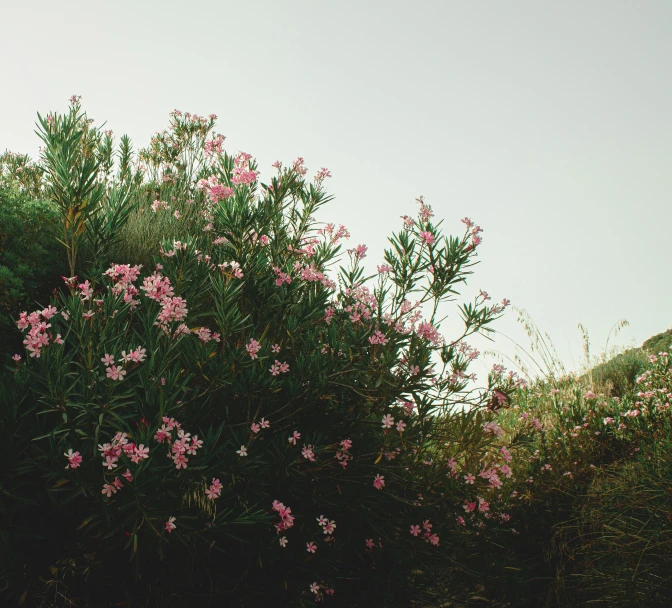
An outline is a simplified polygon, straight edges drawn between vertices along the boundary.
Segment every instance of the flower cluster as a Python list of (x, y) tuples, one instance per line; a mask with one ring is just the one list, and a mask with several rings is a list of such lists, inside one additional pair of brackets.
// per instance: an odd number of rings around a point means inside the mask
[(174, 292), (169, 278), (160, 274), (157, 270), (151, 275), (147, 277), (143, 280), (142, 292), (143, 290), (146, 296), (160, 303), (164, 298), (173, 296)]
[(20, 313), (19, 319), (17, 325), (20, 330), (24, 330), (29, 327), (30, 328), (23, 342), (31, 357), (40, 358), (42, 349), (49, 344), (49, 340), (53, 338), (53, 343), (60, 344), (64, 343), (59, 333), (54, 339), (52, 333), (47, 331), (51, 327), (51, 323), (46, 322), (57, 314), (57, 308), (50, 306), (40, 311), (33, 312), (29, 315), (25, 312)]
[(208, 489), (205, 490), (205, 494), (209, 500), (214, 500), (219, 497), (220, 497), (223, 486), (218, 478), (213, 478), (211, 484)]
[(292, 280), (288, 273), (283, 272), (279, 267), (274, 267), (273, 270), (276, 276), (275, 283), (276, 286), (282, 286), (284, 283), (291, 284)]
[(199, 327), (194, 333), (203, 343), (207, 343), (213, 340), (218, 343), (221, 341), (221, 335), (216, 332), (212, 332), (209, 328), (205, 327)]
[(319, 526), (323, 529), (323, 534), (328, 535), (332, 535), (335, 530), (336, 526), (336, 522), (332, 520), (331, 521), (327, 518), (322, 515), (315, 519), (317, 519)]
[(232, 188), (219, 183), (217, 177), (211, 174), (210, 178), (198, 180), (197, 189), (202, 190), (207, 194), (212, 204), (215, 204), (232, 196), (234, 192)]
[(348, 465), (349, 461), (353, 458), (352, 454), (348, 451), (352, 448), (352, 441), (349, 439), (345, 439), (340, 442), (340, 448), (342, 449), (336, 451), (335, 457), (339, 462), (340, 465), (345, 469)]
[(287, 362), (281, 363), (277, 359), (269, 370), (269, 371), (273, 376), (277, 376), (281, 373), (285, 373), (289, 372), (289, 365)]
[(422, 533), (423, 538), (426, 542), (430, 543), (435, 546), (439, 546), (440, 539), (437, 534), (431, 532), (433, 526), (429, 520), (425, 520), (422, 524), (424, 531), (423, 533), (419, 525), (410, 525), (410, 534), (416, 537)]
[(235, 157), (233, 170), (231, 178), (231, 182), (236, 185), (241, 184), (249, 184), (256, 181), (258, 177), (258, 172), (250, 170), (250, 164), (249, 162), (252, 156), (246, 153), (242, 152)]
[(277, 513), (280, 518), (280, 520), (275, 526), (277, 533), (291, 528), (294, 524), (294, 517), (291, 513), (291, 508), (287, 507), (282, 503), (276, 500), (274, 500), (272, 504), (272, 509)]
[[(177, 470), (181, 468), (186, 469), (189, 458), (185, 455), (196, 455), (198, 449), (202, 447), (203, 441), (199, 439), (197, 435), (192, 436), (181, 428), (181, 424), (172, 418), (162, 417), (162, 426), (155, 432), (154, 439), (159, 443), (167, 442), (171, 449), (168, 453), (168, 457), (172, 458)], [(173, 431), (176, 431), (176, 436), (173, 440)]]
[(253, 338), (251, 338), (249, 343), (246, 345), (246, 349), (252, 360), (253, 359), (257, 359), (259, 350), (262, 350), (259, 342)]
[(255, 434), (259, 433), (260, 430), (270, 428), (270, 422), (262, 418), (258, 423), (254, 421), (251, 425), (251, 431)]
[(127, 264), (114, 264), (103, 274), (112, 279), (113, 283), (111, 290), (116, 295), (123, 294), (123, 301), (134, 308), (139, 304), (139, 300), (133, 298), (140, 293), (134, 283), (139, 277), (142, 265), (131, 266)]
[(69, 449), (67, 453), (64, 454), (68, 460), (69, 464), (64, 468), (67, 469), (69, 468), (74, 469), (79, 468), (82, 462), (82, 457), (78, 451), (73, 453), (73, 449)]

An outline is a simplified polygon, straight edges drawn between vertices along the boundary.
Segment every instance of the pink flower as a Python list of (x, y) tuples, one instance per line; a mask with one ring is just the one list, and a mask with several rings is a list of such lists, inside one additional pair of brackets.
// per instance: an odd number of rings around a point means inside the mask
[(138, 462), (141, 460), (146, 459), (148, 458), (149, 448), (144, 446), (145, 445), (141, 444), (139, 446), (135, 448), (134, 453), (134, 457), (136, 457)]
[(320, 587), (317, 582), (313, 582), (310, 586), (310, 588), (309, 588), (312, 593), (317, 594), (320, 588)]
[(269, 428), (270, 426), (270, 422), (262, 418), (259, 423), (260, 427), (263, 428)]
[(381, 490), (385, 485), (384, 476), (377, 474), (373, 482), (374, 487), (379, 490)]
[(293, 432), (293, 436), (289, 437), (289, 442), (293, 444), (294, 445), (296, 445), (298, 439), (300, 439), (301, 435), (299, 432), (295, 431)]
[(252, 423), (251, 426), (251, 431), (256, 434), (257, 433), (259, 432), (261, 428), (259, 424), (255, 423)]
[(464, 475), (465, 483), (473, 485), (475, 478), (475, 476), (471, 474)]
[(284, 536), (279, 539), (279, 543), (282, 548), (283, 546), (283, 548), (287, 546), (288, 542), (287, 538)]
[(274, 344), (271, 349), (274, 354), (276, 354), (280, 352), (281, 348), (278, 344)]
[(57, 309), (50, 305), (48, 307), (43, 310), (42, 310), (41, 314), (43, 318), (47, 320), (51, 318), (57, 314)]
[(428, 231), (424, 231), (419, 234), (420, 237), (422, 241), (428, 245), (430, 245), (434, 243), (436, 239), (435, 238), (435, 237), (432, 233)]
[(276, 524), (276, 528), (279, 532), (286, 529), (293, 527), (294, 523), (294, 516), (291, 515), (291, 508), (287, 507), (282, 503), (274, 499), (273, 504), (273, 510), (277, 512), (281, 519), (280, 523)]
[(176, 527), (175, 523), (176, 519), (176, 518), (171, 516), (165, 524), (165, 528), (168, 533), (172, 532)]
[(123, 368), (112, 365), (111, 367), (106, 368), (107, 378), (114, 380), (123, 380), (123, 376), (127, 373)]
[(366, 257), (368, 246), (361, 244), (355, 248), (347, 250), (348, 254), (354, 255), (355, 260), (360, 260)]
[(315, 455), (313, 451), (313, 446), (311, 445), (307, 445), (302, 448), (302, 455), (307, 459), (312, 462), (315, 462)]
[(220, 494), (211, 487), (207, 489), (206, 488), (205, 493), (208, 498), (208, 499), (213, 500), (219, 497)]
[(78, 451), (73, 453), (73, 449), (69, 449), (67, 453), (64, 454), (70, 463), (65, 468), (69, 468), (74, 469), (80, 466), (82, 461), (82, 457)]
[(212, 483), (209, 488), (205, 490), (205, 494), (210, 500), (214, 500), (220, 496), (223, 486), (218, 478), (213, 478)]
[[(380, 330), (376, 330), (373, 335), (368, 338), (369, 343), (373, 345), (374, 344), (379, 344), (383, 345), (388, 344), (389, 340)], [(352, 319), (352, 314), (351, 317)]]
[(179, 454), (173, 458), (173, 461), (176, 466), (177, 471), (181, 468), (187, 469), (188, 458), (181, 454)]
[(386, 414), (382, 419), (382, 428), (387, 429), (392, 427), (394, 423), (394, 419), (392, 415), (390, 414)]
[(236, 453), (239, 454), (240, 457), (243, 457), (248, 456), (247, 451), (247, 447), (245, 446), (241, 446), (240, 450), (237, 450)]
[(323, 533), (326, 534), (333, 534), (334, 531), (336, 527), (336, 525), (335, 521), (328, 521), (323, 527)]
[(309, 542), (308, 544), (307, 542), (307, 551), (310, 553), (315, 553), (317, 548), (317, 547), (313, 542)]
[(81, 292), (80, 296), (81, 296), (82, 301), (86, 301), (91, 297), (93, 293), (93, 289), (92, 289), (88, 280), (78, 286)]
[(102, 463), (102, 466), (107, 466), (108, 470), (112, 470), (118, 466), (116, 463), (118, 461), (118, 457), (116, 456), (111, 455), (107, 454), (109, 455), (105, 455), (105, 462)]
[(327, 168), (323, 167), (316, 173), (315, 180), (317, 182), (322, 182), (325, 178), (329, 178), (332, 177), (331, 173)]
[(401, 421), (400, 421), (396, 423), (396, 428), (399, 433), (403, 433), (406, 427), (407, 426), (405, 422)]
[(287, 362), (281, 363), (277, 360), (275, 360), (274, 364), (269, 370), (273, 376), (277, 376), (281, 373), (287, 373), (289, 370), (289, 366)]
[(102, 494), (106, 495), (109, 498), (113, 494), (117, 492), (117, 490), (114, 485), (108, 484), (104, 484), (102, 492)]
[(191, 455), (195, 455), (197, 450), (201, 448), (203, 444), (203, 441), (199, 439), (197, 435), (194, 435), (192, 439), (190, 444), (187, 449), (187, 454)]
[(252, 359), (258, 358), (258, 353), (261, 347), (258, 341), (252, 338), (248, 344), (246, 345), (246, 349)]
[(172, 427), (168, 428), (165, 424), (155, 433), (154, 438), (157, 442), (162, 443), (167, 438), (171, 438), (171, 433)]
[(133, 477), (131, 472), (130, 469), (127, 468), (126, 472), (122, 473), (122, 475), (129, 483), (133, 481)]
[(12, 358), (14, 361), (18, 363), (21, 359), (23, 357), (19, 356), (21, 355), (15, 354)]
[(410, 532), (412, 535), (417, 537), (421, 532), (421, 529), (419, 525), (411, 525), (410, 528)]
[(375, 543), (374, 543), (373, 539), (366, 539), (365, 543), (367, 548), (370, 550), (374, 547)]

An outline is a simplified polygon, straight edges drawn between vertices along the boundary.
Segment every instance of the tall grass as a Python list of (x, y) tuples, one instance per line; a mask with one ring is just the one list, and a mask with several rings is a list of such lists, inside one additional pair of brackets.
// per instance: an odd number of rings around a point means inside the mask
[(633, 460), (625, 460), (600, 468), (582, 500), (575, 519), (559, 527), (556, 539), (572, 539), (555, 546), (565, 561), (582, 564), (582, 570), (564, 577), (561, 582), (576, 600), (592, 604), (616, 607), (647, 606), (669, 606), (672, 585), (672, 443), (668, 437), (660, 441), (654, 441), (640, 450), (640, 455)]

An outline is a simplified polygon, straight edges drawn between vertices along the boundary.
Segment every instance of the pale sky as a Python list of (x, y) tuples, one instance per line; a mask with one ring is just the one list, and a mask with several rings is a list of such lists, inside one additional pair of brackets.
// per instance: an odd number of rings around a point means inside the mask
[[(171, 109), (219, 116), (217, 131), (227, 136), (228, 152), (245, 151), (257, 157), (264, 178), (277, 158), (286, 164), (302, 155), (311, 173), (327, 166), (334, 176), (327, 187), (337, 198), (319, 217), (349, 226), (353, 245), (367, 243), (371, 267), (381, 262), (387, 236), (401, 225), (400, 215), (416, 213), (416, 197), (422, 194), (449, 231), (462, 234), (461, 217), (469, 216), (484, 229), (478, 265), (469, 285), (527, 310), (542, 330), (548, 331), (567, 367), (574, 368), (582, 356), (578, 322), (586, 325), (599, 352), (611, 327), (622, 317), (631, 323), (613, 344), (635, 344), (672, 326), (672, 283), (670, 279), (672, 208), (672, 1), (516, 1), (506, 2), (298, 0), (81, 2), (4, 2), (0, 15), (1, 96), (0, 101), (0, 148), (37, 155), (38, 139), (33, 130), (37, 112), (65, 111), (69, 96), (78, 93), (89, 116), (119, 134), (128, 133), (138, 148), (147, 144), (153, 132), (165, 129)], [(496, 326), (526, 347), (528, 342), (512, 312)], [(511, 357), (511, 344), (501, 337), (494, 346)]]

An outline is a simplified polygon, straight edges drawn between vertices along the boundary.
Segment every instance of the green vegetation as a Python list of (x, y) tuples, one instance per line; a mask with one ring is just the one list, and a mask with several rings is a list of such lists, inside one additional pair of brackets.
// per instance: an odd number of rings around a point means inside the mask
[(461, 236), (444, 236), (425, 201), (393, 236), (376, 275), (364, 276), (362, 244), (343, 251), (347, 228), (315, 222), (314, 212), (330, 202), (324, 167), (310, 180), (301, 158), (266, 179), (249, 154), (228, 155), (210, 118), (172, 112), (168, 129), (154, 136), (148, 147), (135, 152), (129, 139), (96, 128), (73, 97), (68, 113), (38, 118), (44, 148), (39, 162), (9, 152), (0, 157), (0, 435), (0, 595), (7, 606), (309, 606), (318, 601), (337, 606), (617, 606), (667, 606), (672, 592), (672, 370), (669, 359), (672, 329), (646, 341), (641, 349), (608, 350), (593, 360), (584, 330), (586, 364), (580, 376), (566, 373), (549, 340), (522, 310), (518, 316), (532, 342), (529, 362), (516, 361), (528, 381), (496, 364), (483, 387), (472, 387), (468, 365), (480, 354), (466, 342), (476, 332), (491, 336), (508, 303), (491, 304), (486, 293), (457, 306), (464, 325), (460, 336), (440, 336), (437, 305), (455, 300), (477, 261), (480, 228), (465, 217)]
[[(54, 223), (58, 215), (54, 205), (43, 199), (34, 199), (13, 184), (3, 183), (0, 179), (0, 363), (6, 363), (11, 355), (18, 351), (21, 346), (20, 334), (16, 330), (16, 320), (20, 311), (29, 306), (48, 304), (51, 293), (67, 269), (63, 248), (58, 242)], [(0, 156), (0, 167), (4, 161)]]

